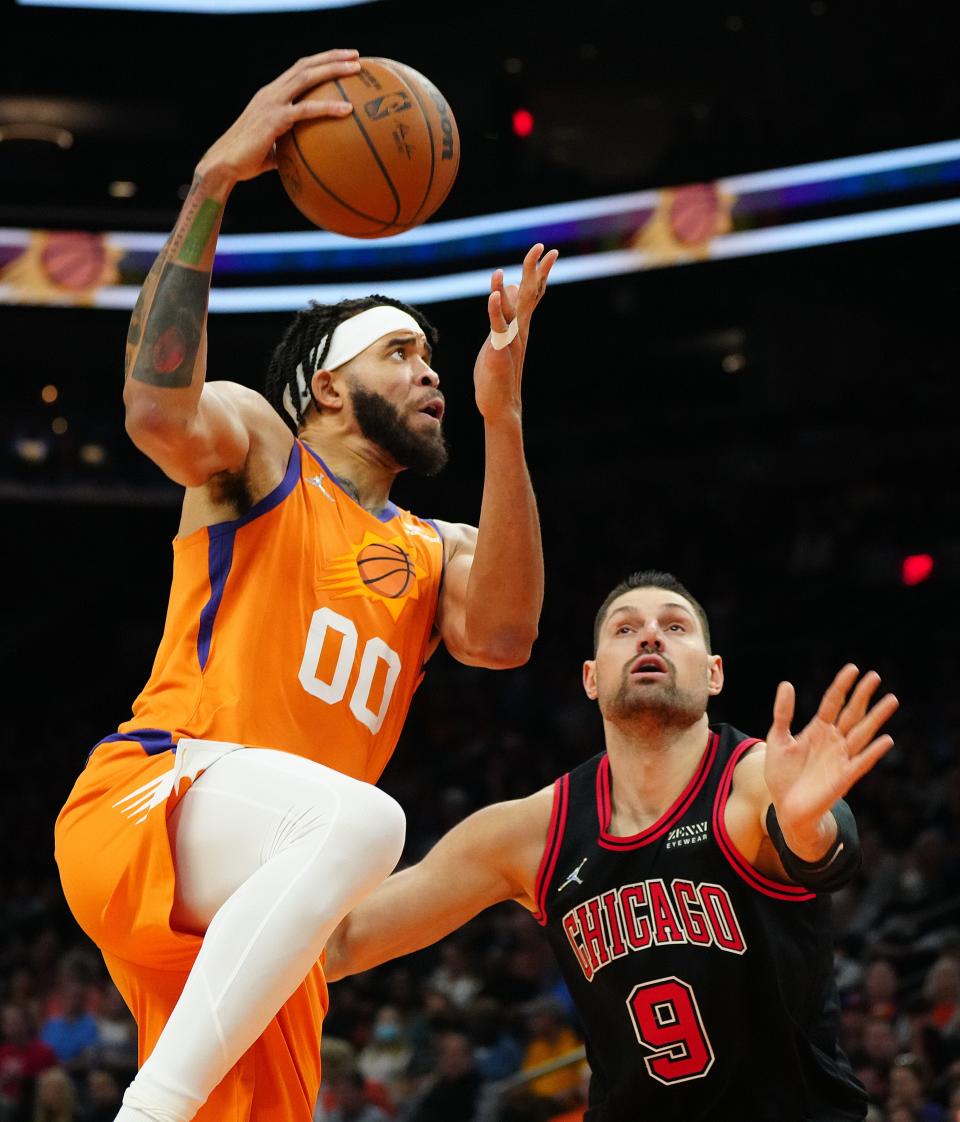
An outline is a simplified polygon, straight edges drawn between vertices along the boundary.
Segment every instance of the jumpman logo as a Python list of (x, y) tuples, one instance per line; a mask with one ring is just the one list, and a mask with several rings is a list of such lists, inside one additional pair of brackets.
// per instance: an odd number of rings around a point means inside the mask
[(589, 858), (584, 858), (576, 868), (570, 873), (562, 884), (558, 887), (557, 892), (561, 892), (564, 888), (573, 883), (584, 884), (579, 875), (580, 871), (586, 863)]
[(326, 498), (331, 502), (335, 502), (334, 498), (326, 489), (324, 485), (324, 477), (321, 475), (316, 475), (307, 479), (307, 482), (319, 488)]

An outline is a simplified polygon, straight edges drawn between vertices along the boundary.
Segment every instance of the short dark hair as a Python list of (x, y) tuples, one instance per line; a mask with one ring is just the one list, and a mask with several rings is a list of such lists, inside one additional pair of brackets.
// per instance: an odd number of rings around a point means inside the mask
[(600, 632), (611, 604), (626, 592), (638, 589), (656, 588), (675, 593), (681, 596), (691, 604), (701, 625), (707, 650), (711, 651), (710, 629), (707, 615), (701, 604), (673, 574), (654, 570), (644, 570), (631, 573), (609, 593), (603, 602), (595, 618), (594, 629), (594, 654), (597, 650)]
[[(295, 435), (299, 433), (305, 410), (300, 409), (300, 396), (296, 373), (298, 365), (303, 364), (308, 384), (316, 370), (323, 367), (334, 329), (341, 323), (355, 315), (375, 307), (385, 305), (397, 308), (412, 316), (421, 327), (431, 347), (435, 347), (439, 337), (437, 330), (420, 311), (400, 301), (379, 294), (366, 297), (343, 300), (336, 304), (326, 305), (311, 301), (307, 308), (297, 312), (274, 351), (269, 363), (263, 394)], [(286, 389), (298, 413), (296, 422), (284, 407), (283, 396)], [(310, 354), (326, 335), (326, 341), (314, 362), (310, 364)]]

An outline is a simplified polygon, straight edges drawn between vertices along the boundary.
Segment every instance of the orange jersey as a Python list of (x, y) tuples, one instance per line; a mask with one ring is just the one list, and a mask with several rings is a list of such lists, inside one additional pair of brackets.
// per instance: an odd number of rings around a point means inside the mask
[(421, 675), (434, 622), (443, 569), (443, 541), (436, 526), (390, 504), (379, 518), (366, 511), (343, 490), (317, 455), (297, 440), (282, 483), (241, 518), (208, 526), (174, 542), (174, 570), (165, 628), (150, 678), (119, 731), (169, 730), (175, 742), (180, 736), (286, 750), (370, 783), (378, 779), (393, 752)]

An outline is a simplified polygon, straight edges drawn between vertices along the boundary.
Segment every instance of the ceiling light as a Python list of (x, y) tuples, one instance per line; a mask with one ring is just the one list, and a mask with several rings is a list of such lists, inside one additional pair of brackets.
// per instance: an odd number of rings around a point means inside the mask
[(61, 127), (41, 123), (27, 122), (7, 123), (0, 125), (0, 142), (17, 140), (28, 141), (38, 141), (51, 143), (62, 149), (68, 149), (73, 145), (74, 137), (70, 131)]

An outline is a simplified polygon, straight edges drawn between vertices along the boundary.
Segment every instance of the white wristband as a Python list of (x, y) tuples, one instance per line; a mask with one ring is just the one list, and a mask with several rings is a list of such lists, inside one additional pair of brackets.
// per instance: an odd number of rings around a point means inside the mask
[(494, 349), (499, 350), (506, 348), (517, 336), (519, 329), (518, 318), (515, 318), (508, 326), (506, 331), (502, 332), (491, 331), (490, 336), (490, 342)]

